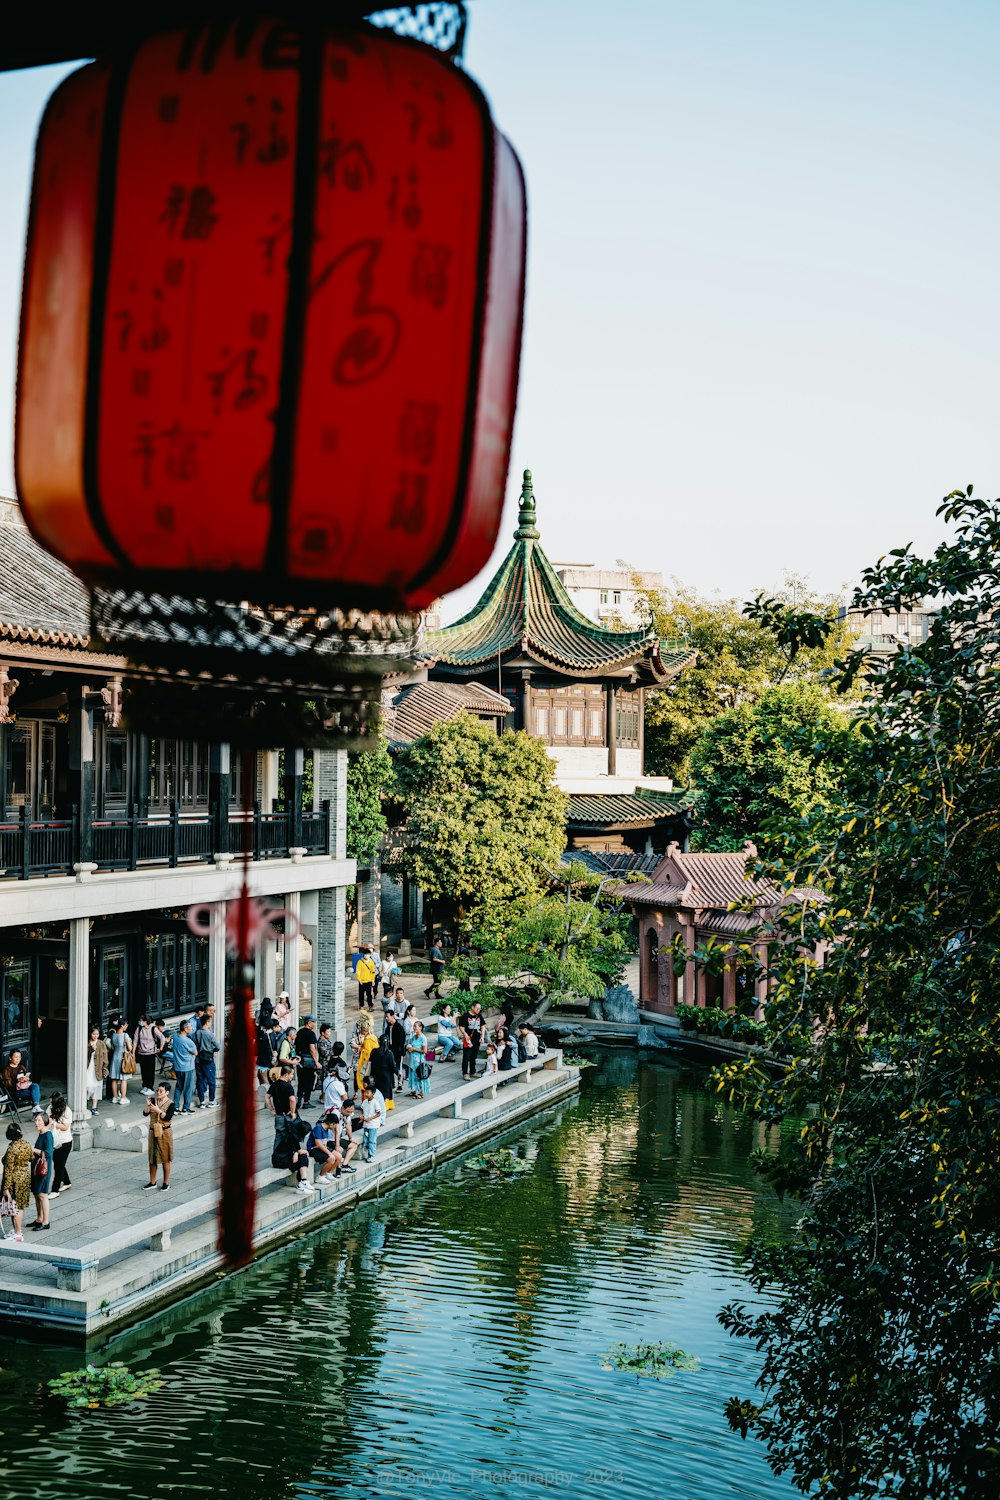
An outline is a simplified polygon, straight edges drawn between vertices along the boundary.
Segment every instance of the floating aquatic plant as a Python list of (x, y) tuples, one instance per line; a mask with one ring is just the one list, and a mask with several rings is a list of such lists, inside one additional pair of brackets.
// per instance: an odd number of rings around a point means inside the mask
[(570, 1056), (564, 1055), (563, 1062), (565, 1066), (581, 1069), (595, 1067), (596, 1063), (592, 1060), (584, 1057)]
[(515, 1177), (532, 1171), (532, 1164), (519, 1157), (508, 1149), (500, 1149), (482, 1154), (471, 1159), (469, 1164), (482, 1175), (489, 1175), (509, 1177)]
[(610, 1350), (601, 1363), (601, 1369), (623, 1371), (642, 1377), (661, 1379), (671, 1378), (677, 1370), (690, 1371), (700, 1368), (698, 1359), (672, 1344), (659, 1341), (655, 1343), (633, 1345), (617, 1344)]
[(71, 1407), (95, 1409), (113, 1407), (148, 1397), (164, 1384), (155, 1369), (134, 1375), (121, 1361), (102, 1367), (88, 1365), (82, 1369), (65, 1372), (46, 1383), (51, 1395), (65, 1399)]

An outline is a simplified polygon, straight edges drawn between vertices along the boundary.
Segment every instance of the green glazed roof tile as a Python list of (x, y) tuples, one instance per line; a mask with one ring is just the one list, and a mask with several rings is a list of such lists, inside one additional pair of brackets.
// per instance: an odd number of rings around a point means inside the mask
[(578, 610), (540, 545), (530, 471), (525, 471), (514, 545), (474, 608), (456, 623), (428, 634), (424, 645), (427, 656), (443, 664), (471, 668), (517, 650), (568, 674), (597, 676), (627, 666), (642, 668), (648, 679), (665, 681), (694, 659), (694, 653), (681, 642), (661, 642), (653, 625), (620, 632), (604, 628)]

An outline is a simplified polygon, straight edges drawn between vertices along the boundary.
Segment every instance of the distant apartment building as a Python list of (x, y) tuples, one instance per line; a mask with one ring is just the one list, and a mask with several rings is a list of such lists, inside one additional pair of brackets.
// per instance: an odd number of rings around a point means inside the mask
[(928, 605), (926, 600), (919, 600), (900, 610), (881, 610), (865, 611), (842, 606), (837, 616), (844, 621), (861, 646), (877, 654), (891, 655), (902, 646), (914, 646), (922, 644), (927, 639), (936, 611)]
[(591, 563), (555, 563), (554, 569), (576, 607), (594, 621), (613, 626), (619, 623), (629, 629), (646, 623), (648, 615), (640, 591), (660, 591), (663, 587), (663, 578), (660, 572), (642, 572), (620, 565), (613, 569), (603, 569)]

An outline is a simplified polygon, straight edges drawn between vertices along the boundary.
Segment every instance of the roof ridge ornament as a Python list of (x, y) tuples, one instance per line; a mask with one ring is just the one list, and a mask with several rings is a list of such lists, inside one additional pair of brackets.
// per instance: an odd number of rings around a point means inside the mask
[(519, 504), (518, 527), (514, 534), (516, 540), (537, 540), (540, 536), (536, 523), (536, 510), (531, 471), (526, 468), (523, 472), (523, 481)]

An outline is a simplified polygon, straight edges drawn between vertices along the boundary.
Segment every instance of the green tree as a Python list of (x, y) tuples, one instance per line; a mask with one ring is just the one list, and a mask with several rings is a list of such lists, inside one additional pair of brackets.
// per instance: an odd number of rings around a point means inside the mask
[(372, 858), (380, 848), (388, 826), (383, 804), (391, 790), (393, 777), (392, 761), (384, 740), (380, 740), (376, 748), (349, 755), (346, 794), (346, 845), (349, 856), (362, 860)]
[(781, 630), (781, 615), (753, 610), (748, 614), (736, 599), (707, 598), (675, 583), (670, 592), (644, 594), (654, 623), (662, 639), (684, 638), (696, 653), (696, 661), (664, 688), (647, 695), (645, 718), (646, 767), (650, 774), (671, 776), (683, 783), (690, 773), (690, 754), (704, 727), (720, 713), (754, 700), (770, 687), (786, 682), (819, 680), (851, 642), (845, 624), (836, 620), (838, 600), (813, 596), (799, 579), (790, 576), (776, 600), (766, 601), (799, 616), (804, 610), (819, 614), (829, 628), (820, 639), (793, 650)]
[[(1000, 1493), (1000, 1201), (995, 1170), (1000, 1154), (1000, 738), (1000, 502), (974, 499), (970, 490), (947, 497), (941, 512), (955, 534), (925, 561), (900, 548), (865, 574), (857, 605), (889, 608), (923, 595), (943, 601), (926, 643), (894, 654), (857, 709), (861, 774), (846, 784), (842, 805), (814, 809), (796, 858), (761, 872), (824, 898), (789, 903), (771, 953), (770, 1023), (795, 1044), (788, 1071), (776, 1079), (752, 1057), (717, 1070), (715, 1088), (759, 1119), (796, 1122), (778, 1158), (762, 1164), (778, 1189), (802, 1201), (798, 1231), (788, 1244), (751, 1247), (748, 1274), (764, 1305), (724, 1309), (723, 1323), (764, 1355), (757, 1400), (735, 1395), (726, 1413), (734, 1429), (756, 1432), (769, 1446), (771, 1464), (804, 1491), (849, 1500), (985, 1496)], [(859, 659), (843, 668), (850, 681)]]
[(479, 973), (481, 982), (478, 994), (488, 1009), (503, 981), (527, 981), (541, 997), (534, 1015), (539, 1016), (553, 1003), (603, 995), (607, 987), (621, 981), (631, 944), (631, 922), (620, 895), (621, 879), (598, 876), (579, 862), (557, 870), (539, 867), (547, 891), (537, 901), (508, 908), (508, 920), (498, 932), (495, 923), (472, 933), (472, 942), (482, 950), (479, 960), (454, 963), (455, 972)]
[(500, 736), (473, 716), (464, 713), (452, 721), (438, 724), (396, 757), (396, 794), (401, 815), (389, 864), (394, 873), (407, 875), (433, 903), (438, 916), (464, 929), (473, 913), (477, 925), (489, 934), (504, 930), (510, 903), (537, 898), (540, 892), (539, 863), (556, 863), (565, 845), (566, 798), (554, 783), (554, 764), (540, 741), (521, 731)]
[(696, 848), (734, 851), (750, 840), (763, 847), (807, 816), (813, 809), (836, 798), (849, 768), (853, 765), (858, 734), (853, 719), (831, 705), (826, 695), (816, 685), (801, 683), (765, 689), (759, 698), (722, 713), (704, 727), (691, 755), (691, 768), (699, 793), (699, 822), (693, 835)]

